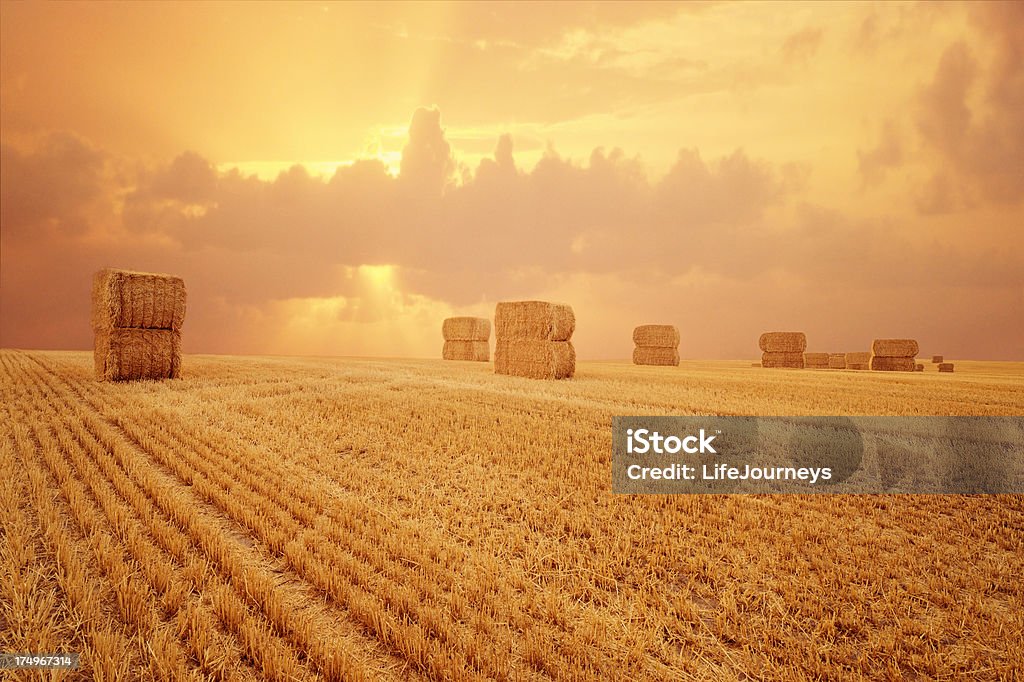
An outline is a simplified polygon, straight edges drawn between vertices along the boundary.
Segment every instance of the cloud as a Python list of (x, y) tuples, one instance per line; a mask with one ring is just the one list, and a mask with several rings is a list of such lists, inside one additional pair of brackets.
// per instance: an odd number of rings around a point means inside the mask
[[(375, 348), (381, 354), (434, 354), (437, 318), (456, 310), (486, 314), (498, 299), (578, 295), (595, 319), (591, 330), (611, 329), (623, 319), (709, 314), (728, 317), (693, 341), (696, 354), (739, 352), (754, 326), (822, 318), (808, 301), (879, 300), (896, 315), (891, 288), (914, 292), (918, 300), (942, 287), (990, 288), (987, 307), (1018, 287), (1024, 249), (992, 252), (937, 243), (926, 247), (893, 220), (857, 218), (806, 199), (799, 167), (767, 163), (740, 150), (706, 160), (697, 148), (681, 149), (666, 176), (652, 180), (640, 159), (617, 148), (596, 148), (585, 161), (561, 156), (552, 146), (529, 172), (517, 166), (512, 136), (498, 136), (493, 154), (458, 182), (438, 110), (418, 109), (413, 116), (399, 175), (393, 177), (379, 160), (357, 161), (324, 180), (295, 165), (271, 181), (219, 170), (197, 152), (186, 152), (155, 168), (118, 161), (78, 139), (61, 134), (28, 151), (3, 147), (4, 193), (0, 343), (25, 346), (88, 347), (88, 285), (92, 272), (105, 265), (179, 273), (189, 282), (188, 351), (370, 353), (366, 329), (393, 330)], [(605, 342), (581, 322), (582, 358), (619, 352), (620, 340)], [(883, 129), (882, 144), (862, 157), (862, 165), (888, 167), (894, 160)], [(948, 192), (940, 184), (925, 207), (936, 213)], [(594, 297), (599, 292), (609, 303), (602, 313)], [(632, 293), (626, 299), (610, 292), (615, 286)]]

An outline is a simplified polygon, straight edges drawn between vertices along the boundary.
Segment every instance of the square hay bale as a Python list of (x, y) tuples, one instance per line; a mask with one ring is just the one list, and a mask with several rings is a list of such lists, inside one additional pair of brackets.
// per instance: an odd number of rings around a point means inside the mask
[(874, 356), (896, 358), (915, 358), (920, 350), (917, 341), (913, 339), (875, 339), (872, 345), (872, 352)]
[(872, 354), (869, 352), (848, 352), (844, 355), (848, 370), (852, 368), (851, 365), (858, 364), (862, 364), (866, 366), (862, 369), (867, 369), (866, 365), (870, 364)]
[(637, 347), (654, 348), (678, 348), (680, 340), (680, 335), (678, 330), (675, 326), (669, 325), (660, 325), (650, 324), (636, 327), (633, 332), (633, 341)]
[(903, 371), (910, 372), (914, 371), (915, 361), (914, 357), (896, 357), (874, 356), (872, 358), (870, 368), (875, 371)]
[(169, 275), (104, 268), (94, 275), (92, 293), (92, 326), (94, 331), (116, 328), (162, 329), (180, 331), (184, 320), (186, 305), (186, 292), (184, 281), (179, 277)]
[(761, 366), (767, 368), (794, 368), (803, 369), (805, 366), (803, 352), (764, 352), (762, 356)]
[(828, 369), (846, 369), (846, 364), (845, 353), (830, 353), (828, 356)]
[(950, 373), (954, 372), (954, 364), (947, 362), (943, 362), (938, 364), (938, 371), (941, 372)]
[(804, 353), (804, 362), (806, 368), (817, 369), (827, 369), (829, 366), (829, 353), (815, 353)]
[(648, 347), (642, 346), (634, 349), (633, 354), (633, 363), (637, 365), (674, 366), (679, 366), (679, 354), (677, 348), (665, 347)]
[(181, 360), (180, 345), (181, 332), (174, 330), (127, 328), (115, 328), (95, 332), (94, 363), (97, 378), (101, 380), (114, 381), (151, 379), (156, 380), (178, 378)]
[(444, 320), (442, 326), (442, 333), (445, 341), (489, 341), (490, 335), (490, 320), (486, 318), (474, 317), (451, 317)]
[(916, 363), (914, 369), (915, 372), (923, 372), (924, 370), (924, 364), (922, 363)]
[(763, 352), (778, 353), (803, 353), (806, 349), (806, 335), (802, 332), (766, 332), (761, 335), (759, 339), (759, 347)]
[(572, 308), (568, 305), (537, 301), (521, 301), (517, 302), (499, 302), (496, 307), (495, 316), (495, 334), (497, 340), (520, 339), (527, 339), (549, 341), (567, 341), (571, 339), (575, 326), (575, 318)]
[(488, 362), (490, 358), (488, 341), (449, 340), (444, 343), (442, 354), (443, 360), (458, 360), (482, 362)]
[(495, 373), (500, 374), (538, 379), (562, 379), (571, 378), (575, 371), (575, 351), (570, 341), (551, 341), (531, 339), (503, 339), (499, 338), (496, 342), (494, 359)]
[(933, 355), (931, 361), (934, 364), (944, 363), (944, 359), (942, 355)]

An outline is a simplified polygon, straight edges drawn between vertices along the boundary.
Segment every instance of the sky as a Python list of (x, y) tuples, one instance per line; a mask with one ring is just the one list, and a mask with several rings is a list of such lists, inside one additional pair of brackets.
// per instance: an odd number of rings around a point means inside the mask
[(570, 303), (578, 320), (573, 342), (581, 359), (628, 359), (636, 324), (677, 324), (682, 358), (754, 359), (763, 330), (804, 330), (810, 352), (867, 351), (873, 338), (916, 337), (924, 355), (1024, 361), (1024, 3), (270, 3), (0, 3), (0, 347), (88, 350), (90, 275), (104, 266), (181, 274), (189, 291), (182, 349), (193, 353), (413, 357), (439, 357), (444, 316), (492, 314), (499, 300), (541, 299)]

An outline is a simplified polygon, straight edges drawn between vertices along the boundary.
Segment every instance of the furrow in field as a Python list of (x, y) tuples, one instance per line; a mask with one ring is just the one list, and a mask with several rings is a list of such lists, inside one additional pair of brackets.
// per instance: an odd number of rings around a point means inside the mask
[[(280, 583), (280, 568), (267, 565), (263, 558), (228, 538), (216, 515), (200, 511), (204, 506), (189, 488), (172, 482), (168, 475), (160, 472), (159, 465), (146, 459), (137, 445), (126, 439), (94, 412), (83, 409), (78, 401), (68, 400), (55, 391), (54, 396), (63, 401), (62, 409), (66, 409), (80, 419), (99, 446), (110, 452), (117, 467), (128, 473), (133, 481), (171, 522), (187, 531), (193, 543), (203, 551), (242, 597), (267, 618), (267, 629), (292, 641), (317, 662), (320, 672), (332, 679), (358, 679), (388, 672), (375, 663), (370, 669), (357, 661), (353, 643), (343, 638), (322, 636), (333, 629), (300, 602), (286, 603), (282, 595), (294, 592)], [(57, 377), (40, 374), (40, 381), (47, 385)], [(163, 452), (165, 462), (173, 462), (173, 453)], [(220, 609), (229, 615), (238, 609)], [(68, 383), (65, 388), (73, 390)]]

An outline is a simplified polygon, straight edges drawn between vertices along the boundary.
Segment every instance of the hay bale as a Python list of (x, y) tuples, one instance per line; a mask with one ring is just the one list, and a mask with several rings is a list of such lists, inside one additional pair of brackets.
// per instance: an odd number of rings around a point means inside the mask
[(845, 353), (830, 353), (828, 356), (828, 369), (845, 369), (846, 367)]
[(847, 352), (845, 355), (845, 360), (848, 370), (852, 365), (857, 364), (869, 365), (871, 360), (872, 352)]
[(633, 363), (637, 365), (679, 366), (679, 354), (677, 348), (657, 347), (636, 347), (633, 352)]
[(179, 377), (181, 359), (180, 346), (181, 332), (174, 330), (127, 328), (115, 328), (97, 331), (95, 335), (94, 358), (95, 373), (98, 379), (112, 381), (154, 379), (170, 379)]
[(633, 341), (637, 347), (652, 348), (678, 348), (680, 340), (680, 335), (678, 330), (675, 326), (669, 325), (657, 325), (652, 324), (637, 326), (633, 332)]
[(479, 341), (452, 340), (445, 341), (442, 352), (442, 356), (444, 360), (460, 360), (465, 361), (488, 362), (490, 358), (488, 341)]
[(497, 340), (526, 339), (550, 341), (567, 341), (571, 339), (575, 326), (575, 318), (572, 308), (568, 305), (537, 301), (521, 301), (517, 302), (499, 302), (496, 307), (495, 316), (495, 334)]
[(917, 341), (913, 339), (875, 339), (872, 345), (872, 352), (874, 356), (894, 358), (915, 358), (919, 351), (919, 347)]
[(537, 379), (563, 379), (573, 377), (575, 369), (575, 353), (572, 343), (568, 341), (554, 341), (531, 339), (505, 339), (497, 338), (494, 357), (495, 373)]
[(935, 364), (943, 363), (944, 359), (942, 355), (933, 355), (931, 361), (934, 365)]
[(451, 317), (444, 320), (442, 326), (442, 333), (445, 341), (489, 341), (490, 335), (490, 322), (488, 318), (472, 317)]
[(751, 367), (755, 367), (759, 368), (762, 367), (761, 363), (759, 362), (754, 362), (756, 363), (751, 363)]
[(186, 304), (186, 292), (183, 280), (179, 277), (168, 275), (104, 268), (94, 275), (92, 293), (92, 326), (94, 331), (121, 328), (163, 329), (180, 331), (184, 319)]
[(759, 339), (759, 347), (763, 352), (780, 353), (803, 353), (806, 349), (806, 335), (802, 332), (766, 332), (761, 335)]
[(816, 369), (827, 369), (829, 365), (829, 353), (803, 353), (805, 368)]
[(947, 362), (943, 362), (938, 364), (938, 372), (946, 372), (950, 373), (954, 372), (954, 364)]
[(805, 366), (802, 352), (763, 352), (761, 366), (767, 368), (796, 368), (803, 369)]
[(870, 368), (875, 371), (905, 371), (910, 372), (914, 370), (915, 364), (914, 358), (873, 356), (872, 358)]
[(914, 367), (914, 371), (917, 372), (923, 372), (924, 370), (924, 364), (920, 363), (916, 363)]

